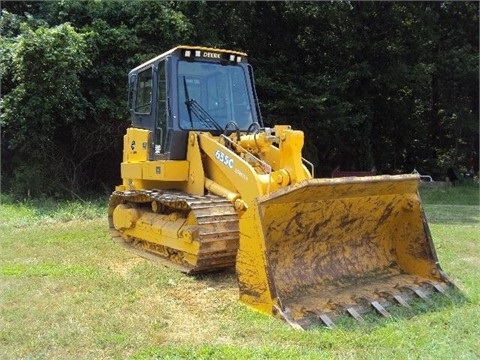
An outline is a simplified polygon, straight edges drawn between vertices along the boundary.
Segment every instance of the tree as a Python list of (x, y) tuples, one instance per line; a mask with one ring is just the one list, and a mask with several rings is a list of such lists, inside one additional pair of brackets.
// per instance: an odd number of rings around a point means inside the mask
[[(71, 84), (65, 93), (50, 94), (48, 103), (43, 101), (43, 94), (47, 93), (42, 77), (20, 78), (11, 86), (3, 87), (4, 100), (4, 129), (2, 136), (3, 172), (18, 177), (6, 182), (6, 187), (23, 194), (29, 190), (34, 196), (36, 188), (47, 194), (63, 193), (75, 194), (93, 191), (111, 190), (119, 180), (119, 164), (121, 160), (123, 135), (129, 123), (126, 103), (127, 83), (126, 79), (129, 69), (168, 48), (188, 35), (188, 23), (172, 4), (147, 2), (131, 3), (120, 1), (98, 2), (61, 1), (44, 3), (38, 8), (12, 6), (21, 13), (32, 9), (36, 14), (18, 15), (14, 16), (17, 23), (24, 22), (22, 29), (10, 20), (5, 27), (11, 30), (8, 39), (10, 49), (32, 48), (28, 42), (21, 46), (22, 39), (36, 38), (30, 42), (44, 43), (44, 49), (38, 52), (38, 57), (49, 55), (49, 37), (41, 35), (68, 25), (70, 30), (82, 38), (60, 46), (63, 51), (52, 50), (55, 55), (48, 64), (40, 62), (42, 67), (35, 72), (61, 76), (54, 81), (64, 81)], [(48, 109), (37, 113), (24, 111), (21, 118), (25, 128), (40, 122), (52, 125), (34, 138), (40, 142), (42, 150), (46, 150), (44, 155), (38, 155), (34, 162), (28, 153), (28, 148), (19, 153), (15, 143), (24, 142), (19, 138), (24, 131), (16, 132), (21, 123), (15, 124), (14, 116), (19, 112), (16, 104), (28, 100), (28, 96), (18, 97), (19, 92), (27, 83), (35, 97)], [(19, 60), (27, 66), (29, 61), (37, 61), (32, 57), (12, 57), (4, 57), (4, 64), (13, 67), (2, 79), (4, 84), (8, 83), (11, 75), (15, 72), (14, 66)], [(53, 105), (66, 100), (66, 95), (71, 95), (69, 111), (77, 111), (75, 116), (57, 113), (53, 115)], [(66, 54), (77, 40), (79, 68), (61, 59), (62, 54)], [(58, 69), (63, 64), (70, 67), (70, 72)], [(58, 174), (53, 180), (45, 175), (50, 173)], [(55, 131), (62, 132), (61, 136), (51, 136)], [(55, 163), (55, 171), (49, 168)]]
[(430, 123), (430, 139), (432, 146), (432, 156), (435, 160), (435, 165), (443, 169), (453, 166), (464, 172), (471, 170), (478, 172), (479, 159), (478, 155), (479, 119), (479, 70), (478, 66), (479, 22), (478, 16), (479, 10), (479, 2), (448, 2), (435, 4), (434, 9), (437, 16), (435, 27), (436, 42), (433, 56), (435, 68), (432, 74), (432, 101)]
[(15, 175), (10, 185), (17, 191), (25, 194), (28, 190), (33, 194), (40, 192), (53, 193), (66, 186), (76, 190), (79, 182), (76, 171), (66, 164), (71, 161), (70, 145), (79, 141), (76, 136), (85, 117), (88, 104), (81, 93), (79, 75), (90, 64), (86, 54), (85, 36), (77, 33), (68, 23), (51, 28), (41, 26), (34, 30), (23, 24), (22, 33), (15, 43), (10, 44), (9, 52), (2, 59), (2, 67), (7, 70), (2, 74), (2, 78), (10, 78), (12, 82), (10, 91), (3, 96), (1, 106), (2, 137), (7, 140), (5, 146), (11, 157), (11, 163), (15, 170)]
[(327, 176), (338, 165), (347, 170), (369, 170), (374, 164), (381, 173), (411, 172), (413, 167), (441, 178), (450, 165), (465, 171), (473, 167), (478, 173), (478, 2), (217, 2), (87, 1), (63, 0), (46, 2), (2, 2), (0, 49), (2, 53), (0, 72), (2, 83), (1, 123), (2, 173), (5, 188), (24, 194), (30, 188), (32, 196), (37, 189), (49, 194), (62, 193), (77, 194), (89, 190), (109, 192), (118, 181), (122, 149), (122, 137), (130, 122), (126, 103), (126, 75), (131, 68), (176, 45), (187, 44), (229, 48), (246, 51), (255, 70), (259, 98), (265, 123), (270, 126), (281, 123), (303, 130), (306, 136), (304, 156), (314, 162), (317, 176)]

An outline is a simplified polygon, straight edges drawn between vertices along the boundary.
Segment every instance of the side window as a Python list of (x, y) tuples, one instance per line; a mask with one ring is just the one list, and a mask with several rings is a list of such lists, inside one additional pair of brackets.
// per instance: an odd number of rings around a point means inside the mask
[(135, 112), (143, 114), (150, 114), (152, 105), (152, 69), (150, 68), (143, 71), (138, 74), (137, 87), (136, 91)]

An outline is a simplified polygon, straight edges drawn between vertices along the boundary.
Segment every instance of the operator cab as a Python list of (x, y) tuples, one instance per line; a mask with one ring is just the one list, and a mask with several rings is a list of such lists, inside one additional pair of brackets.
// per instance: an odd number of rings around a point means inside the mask
[(247, 63), (246, 54), (235, 51), (186, 46), (179, 46), (131, 70), (129, 74), (129, 106), (134, 127), (150, 130), (152, 135), (150, 143), (150, 158), (180, 160), (185, 159), (186, 155), (188, 132), (193, 131), (209, 132), (216, 136), (231, 130), (248, 131), (255, 122), (260, 127), (261, 118), (254, 86), (252, 67)]

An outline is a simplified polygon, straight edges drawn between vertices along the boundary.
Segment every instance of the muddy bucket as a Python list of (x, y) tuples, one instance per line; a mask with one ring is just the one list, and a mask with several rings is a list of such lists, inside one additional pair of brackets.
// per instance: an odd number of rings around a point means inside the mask
[(400, 175), (329, 179), (310, 179), (277, 191), (258, 199), (258, 216), (264, 239), (264, 253), (266, 277), (273, 306), (272, 312), (292, 323), (305, 328), (319, 321), (333, 328), (336, 316), (348, 314), (361, 321), (363, 312), (374, 310), (385, 316), (390, 316), (385, 307), (393, 303), (408, 306), (408, 301), (413, 297), (426, 297), (430, 292), (437, 291), (444, 292), (450, 284), (439, 265), (418, 192), (419, 178), (414, 175)]

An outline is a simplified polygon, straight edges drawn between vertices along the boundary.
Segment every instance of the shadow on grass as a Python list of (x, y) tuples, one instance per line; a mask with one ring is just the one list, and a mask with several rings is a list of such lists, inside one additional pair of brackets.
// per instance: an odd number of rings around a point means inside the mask
[(196, 280), (203, 283), (210, 287), (215, 289), (219, 288), (232, 287), (237, 287), (237, 284), (235, 268), (231, 267), (233, 268), (224, 269), (224, 270), (207, 273), (197, 274), (191, 276)]

